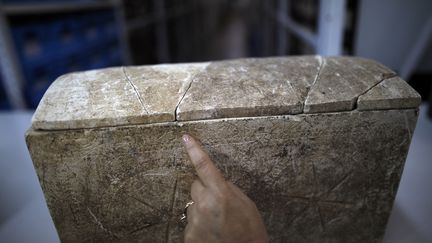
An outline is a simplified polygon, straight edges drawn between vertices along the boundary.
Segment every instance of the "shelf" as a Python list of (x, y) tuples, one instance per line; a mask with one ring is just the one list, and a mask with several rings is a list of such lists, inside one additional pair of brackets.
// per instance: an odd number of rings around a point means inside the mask
[(112, 7), (116, 5), (111, 1), (91, 1), (87, 2), (83, 1), (84, 2), (63, 2), (41, 3), (24, 3), (20, 4), (16, 3), (10, 4), (0, 4), (0, 8), (4, 14), (9, 15), (18, 15), (41, 14), (53, 13), (66, 12), (71, 12), (93, 10), (104, 9)]
[(181, 17), (181, 16), (189, 14), (193, 12), (194, 11), (190, 8), (182, 7), (183, 8), (170, 9), (169, 8), (163, 16), (162, 16), (157, 13), (152, 13), (147, 16), (142, 18), (138, 18), (127, 20), (126, 24), (129, 31), (130, 31), (145, 27), (151, 24), (160, 22), (175, 18)]

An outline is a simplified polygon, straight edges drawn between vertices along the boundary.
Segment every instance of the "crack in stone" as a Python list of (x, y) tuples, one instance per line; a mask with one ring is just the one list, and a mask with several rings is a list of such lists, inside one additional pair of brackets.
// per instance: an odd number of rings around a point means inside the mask
[(138, 100), (140, 103), (142, 107), (147, 114), (149, 114), (149, 113), (144, 104), (144, 102), (137, 88), (133, 82), (130, 79), (126, 72), (125, 67), (122, 67), (122, 70), (127, 81), (132, 87), (136, 96), (137, 96)]
[(177, 104), (174, 111), (175, 121), (179, 120), (178, 119), (178, 110), (179, 106), (183, 100), (187, 93), (191, 87), (194, 80), (197, 74), (201, 72), (196, 73), (193, 77), (192, 77), (190, 82), (189, 82), (188, 86), (185, 91), (184, 93)]
[(311, 91), (313, 87), (316, 83), (319, 77), (326, 62), (324, 57), (318, 55), (318, 56), (315, 57), (317, 58), (319, 63), (319, 67), (316, 75), (313, 82), (312, 83), (307, 91), (303, 104), (303, 108), (302, 110), (304, 114), (304, 109), (307, 101), (309, 98), (310, 91)]
[(383, 73), (382, 75), (382, 79), (378, 82), (370, 87), (365, 91), (354, 98), (353, 106), (352, 110), (353, 110), (357, 109), (358, 103), (358, 99), (362, 96), (366, 94), (371, 90), (383, 82), (387, 80), (399, 76), (395, 73)]

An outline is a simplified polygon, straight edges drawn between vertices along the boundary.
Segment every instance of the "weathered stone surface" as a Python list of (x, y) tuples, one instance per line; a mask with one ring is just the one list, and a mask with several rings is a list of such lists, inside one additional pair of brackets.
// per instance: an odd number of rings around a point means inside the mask
[(360, 110), (371, 110), (386, 109), (390, 109), (394, 107), (405, 108), (415, 108), (419, 106), (421, 102), (421, 96), (403, 80), (398, 77), (394, 77), (383, 81), (371, 89), (365, 94), (360, 96), (358, 100), (357, 107)]
[(199, 63), (195, 64), (164, 65), (112, 68), (67, 74), (58, 78), (45, 94), (33, 118), (32, 126), (37, 129), (65, 129), (88, 128), (106, 126), (113, 126), (129, 124), (139, 124), (171, 121), (175, 120), (175, 109), (189, 86), (194, 75), (206, 67), (208, 63)]
[(319, 63), (320, 57), (307, 56), (303, 57), (252, 59), (254, 58), (211, 63), (205, 71), (196, 76), (190, 89), (186, 94), (177, 111), (177, 120), (191, 120), (217, 118), (257, 116), (268, 115), (295, 114), (302, 113), (305, 96), (310, 85), (315, 79), (319, 69)]
[(383, 65), (371, 60), (354, 57), (330, 57), (322, 59), (322, 64), (317, 78), (310, 90), (305, 102), (304, 113), (311, 113), (354, 110), (358, 97), (383, 80), (397, 75), (395, 73)]
[(185, 131), (200, 138), (214, 160), (227, 177), (247, 193), (257, 204), (265, 220), (272, 242), (378, 242), (383, 234), (395, 195), (417, 116), (416, 110), (403, 110), (350, 112), (228, 119), (171, 123), (49, 132), (31, 130), (27, 135), (27, 142), (57, 229), (63, 242), (89, 241), (158, 242), (181, 242), (183, 226), (178, 220), (185, 204), (190, 199), (189, 188), (194, 176), (186, 161), (186, 155), (181, 144), (181, 136)]
[(388, 69), (374, 62), (358, 58), (338, 57), (327, 58), (307, 56), (290, 58), (246, 59), (222, 62), (113, 68), (65, 75), (57, 80), (44, 97), (34, 116), (33, 123), (26, 137), (28, 146), (58, 232), (63, 242), (182, 242), (184, 225), (178, 220), (184, 206), (190, 199), (190, 185), (194, 179), (193, 170), (187, 164), (186, 154), (180, 142), (181, 135), (186, 132), (200, 139), (226, 177), (246, 192), (256, 203), (264, 218), (272, 242), (378, 242), (383, 234), (395, 195), (417, 116), (418, 95)]
[[(358, 98), (385, 80), (395, 76), (394, 72), (376, 62), (360, 58), (343, 57), (297, 56), (293, 57), (253, 58), (207, 63), (173, 64), (133, 67), (121, 67), (68, 74), (61, 77), (52, 85), (43, 98), (33, 118), (33, 125), (35, 129), (53, 130), (102, 127), (175, 121), (277, 115), (339, 111), (347, 111), (355, 109)], [(406, 107), (414, 107), (404, 102), (412, 103), (412, 92), (401, 92), (397, 98), (402, 102), (390, 102), (387, 109), (396, 109)]]

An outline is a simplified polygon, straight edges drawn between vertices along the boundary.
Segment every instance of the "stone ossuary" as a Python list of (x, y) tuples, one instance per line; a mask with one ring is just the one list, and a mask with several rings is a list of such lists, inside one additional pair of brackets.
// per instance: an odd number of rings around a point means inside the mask
[(184, 206), (190, 199), (190, 185), (195, 177), (181, 143), (181, 134), (188, 133), (199, 139), (224, 175), (243, 190), (255, 202), (263, 217), (272, 242), (379, 242), (383, 235), (396, 193), (417, 118), (420, 97), (408, 84), (383, 65), (367, 59), (348, 57), (298, 56), (296, 57), (252, 58), (216, 62), (111, 68), (67, 74), (58, 78), (47, 91), (35, 113), (26, 140), (49, 208), (61, 240), (65, 242), (95, 241), (108, 242), (182, 242), (184, 225), (178, 220)]

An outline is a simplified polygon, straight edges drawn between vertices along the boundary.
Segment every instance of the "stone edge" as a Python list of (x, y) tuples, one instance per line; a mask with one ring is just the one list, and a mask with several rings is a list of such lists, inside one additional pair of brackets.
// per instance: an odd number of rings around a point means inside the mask
[[(255, 117), (276, 116), (287, 115), (312, 114), (321, 113), (329, 113), (358, 110), (358, 106), (359, 98), (365, 95), (376, 86), (391, 78), (398, 77), (396, 74), (393, 76), (384, 78), (361, 94), (351, 100), (350, 105), (346, 105), (345, 109), (337, 110), (327, 109), (330, 104), (323, 103), (322, 108), (314, 112), (305, 112), (305, 103), (309, 96), (309, 92), (315, 84), (318, 79), (324, 62), (326, 57), (318, 56), (314, 56), (319, 59), (319, 64), (320, 66), (314, 80), (309, 88), (307, 93), (302, 102), (302, 106), (301, 110), (293, 114), (283, 114), (279, 113), (275, 114), (260, 114), (252, 116), (245, 116), (250, 118)], [(49, 122), (49, 124), (46, 123), (42, 126), (41, 124), (45, 122), (35, 120), (36, 109), (35, 113), (32, 118), (32, 125), (30, 129), (37, 130), (53, 130), (76, 129), (83, 129), (108, 127), (151, 124), (155, 121), (152, 117), (148, 118), (130, 117), (119, 118), (120, 123), (112, 125), (108, 125), (113, 121), (111, 119), (96, 126), (83, 126), (70, 128), (66, 127), (58, 127), (63, 122)], [(185, 119), (181, 119), (181, 112), (179, 115), (179, 108), (182, 103), (185, 96), (193, 84), (194, 80), (192, 79), (188, 86), (185, 90), (174, 109), (174, 111), (169, 113), (170, 115), (174, 114), (173, 121), (165, 121), (162, 123), (169, 122), (185, 121), (208, 120), (219, 119), (240, 118), (244, 116), (217, 117), (207, 117), (205, 116), (189, 120)], [(418, 108), (421, 98), (417, 92), (417, 97), (409, 97), (410, 102), (406, 105), (402, 107), (392, 107), (392, 106), (381, 108), (377, 107), (376, 110), (407, 109)], [(211, 63), (213, 62), (198, 62), (196, 63), (191, 63), (189, 64)], [(149, 65), (153, 67), (158, 65)], [(119, 68), (125, 68), (125, 65)], [(157, 64), (160, 65), (167, 65), (165, 64)], [(409, 84), (406, 85), (411, 88)], [(374, 62), (376, 61), (370, 60), (370, 61)], [(345, 100), (340, 102), (346, 102)], [(201, 111), (195, 111), (199, 113)], [(161, 115), (167, 115), (166, 113)]]

